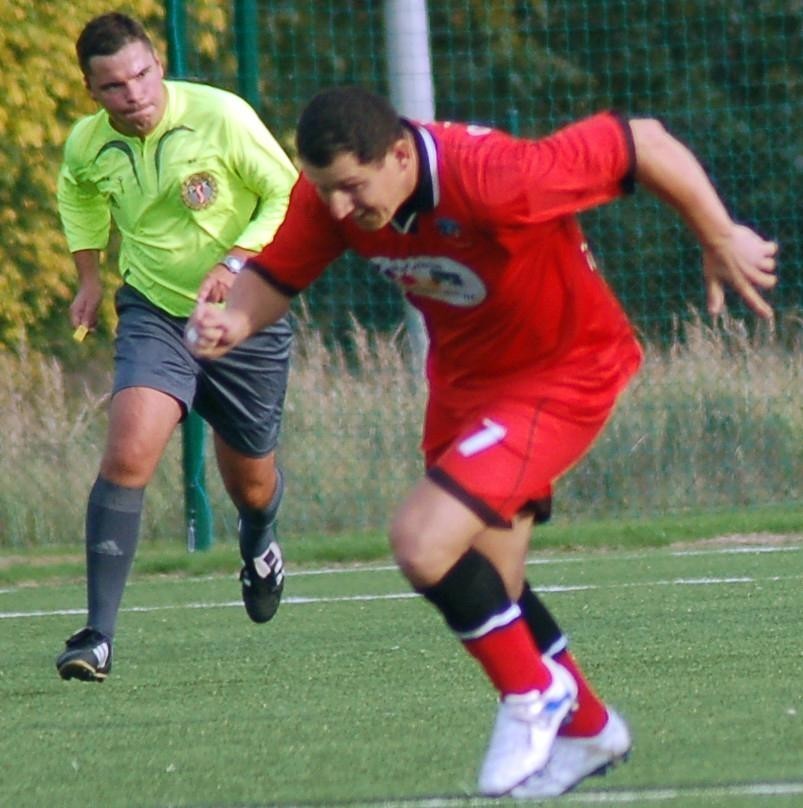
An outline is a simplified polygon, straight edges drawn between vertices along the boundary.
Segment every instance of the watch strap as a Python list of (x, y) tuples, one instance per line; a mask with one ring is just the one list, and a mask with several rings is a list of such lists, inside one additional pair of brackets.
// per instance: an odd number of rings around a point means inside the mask
[(245, 261), (232, 255), (226, 255), (220, 262), (233, 274), (239, 274), (245, 265)]

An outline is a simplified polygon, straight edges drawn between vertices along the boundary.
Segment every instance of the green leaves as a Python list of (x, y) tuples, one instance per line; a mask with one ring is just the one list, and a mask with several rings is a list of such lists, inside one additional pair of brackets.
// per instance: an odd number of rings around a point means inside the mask
[[(46, 347), (68, 341), (69, 324), (67, 311), (74, 289), (74, 267), (62, 235), (55, 199), (57, 176), (63, 144), (73, 123), (96, 108), (86, 92), (74, 52), (74, 44), (84, 24), (97, 14), (109, 11), (105, 0), (82, 0), (78, 2), (0, 0), (0, 48), (6, 56), (0, 76), (0, 140), (0, 230), (0, 344), (15, 346), (25, 337), (31, 344)], [(128, 6), (151, 28), (157, 41), (162, 29), (160, 0), (136, 0)], [(104, 309), (101, 330), (108, 330), (112, 315), (110, 300)]]

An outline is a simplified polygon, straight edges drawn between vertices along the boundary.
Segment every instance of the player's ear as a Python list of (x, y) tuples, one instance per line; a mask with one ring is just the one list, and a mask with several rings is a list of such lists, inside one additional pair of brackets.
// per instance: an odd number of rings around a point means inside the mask
[(83, 82), (86, 89), (91, 98), (98, 103), (101, 103), (92, 86), (90, 78), (87, 74), (83, 74)]
[(414, 147), (411, 139), (403, 137), (395, 142), (391, 148), (391, 153), (402, 168), (407, 167), (413, 158)]

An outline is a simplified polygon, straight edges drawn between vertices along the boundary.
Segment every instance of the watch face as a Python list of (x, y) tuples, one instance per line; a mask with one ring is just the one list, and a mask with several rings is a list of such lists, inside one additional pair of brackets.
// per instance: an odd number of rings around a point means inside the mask
[(240, 272), (244, 265), (243, 261), (233, 256), (227, 256), (223, 261), (224, 265), (233, 273), (236, 274)]

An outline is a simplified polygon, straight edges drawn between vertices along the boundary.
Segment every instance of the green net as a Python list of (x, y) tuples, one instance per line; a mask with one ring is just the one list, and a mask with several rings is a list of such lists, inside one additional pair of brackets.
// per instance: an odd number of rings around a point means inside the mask
[[(699, 156), (735, 217), (782, 243), (781, 283), (771, 299), (779, 315), (776, 333), (764, 334), (736, 300), (731, 301), (732, 320), (716, 329), (695, 313), (705, 308), (698, 246), (676, 215), (644, 192), (583, 216), (583, 223), (602, 268), (648, 344), (648, 364), (593, 454), (561, 484), (562, 512), (573, 515), (658, 512), (791, 502), (799, 499), (803, 465), (800, 393), (800, 306), (803, 295), (799, 187), (803, 153), (800, 135), (802, 74), (800, 4), (791, 0), (440, 0), (427, 8), (436, 117), (490, 124), (524, 136), (537, 136), (599, 109), (614, 108), (629, 116), (656, 116)], [(291, 522), (300, 529), (322, 531), (382, 527), (393, 504), (421, 470), (416, 452), (423, 393), (397, 357), (405, 311), (396, 292), (354, 257), (345, 257), (303, 296), (299, 357), (288, 403), (282, 454), (297, 489), (286, 505)], [(294, 126), (301, 107), (320, 87), (355, 82), (391, 94), (386, 55), (387, 11), (394, 4), (352, 0), (252, 0), (248, 2), (167, 4), (173, 63), (178, 59), (187, 75), (233, 89), (248, 98), (292, 153)]]
[[(735, 217), (783, 244), (783, 281), (772, 300), (780, 311), (799, 306), (803, 295), (800, 214), (797, 190), (803, 151), (800, 134), (802, 86), (800, 5), (789, 0), (734, 2), (707, 0), (559, 0), (524, 2), (509, 0), (443, 0), (428, 5), (436, 117), (490, 124), (524, 135), (542, 135), (564, 123), (603, 108), (615, 108), (630, 116), (657, 116), (700, 157)], [(322, 86), (355, 82), (389, 93), (384, 41), (384, 5), (376, 2), (273, 2), (253, 0), (249, 3), (231, 3), (227, 13), (204, 22), (185, 4), (189, 74), (239, 91), (257, 105), (266, 121), (292, 149), (292, 131), (301, 106)], [(667, 336), (675, 317), (704, 306), (696, 245), (678, 219), (644, 196), (635, 203), (618, 204), (584, 216), (584, 226), (608, 276), (636, 322), (646, 333)], [(309, 297), (313, 307), (340, 324), (346, 309), (369, 326), (392, 326), (401, 311), (394, 294), (373, 278), (348, 274), (337, 290), (325, 279)], [(237, 59), (238, 25), (249, 27), (257, 54), (248, 48)], [(238, 74), (237, 68), (247, 57), (258, 75)], [(212, 46), (206, 56), (194, 44), (206, 39)]]

